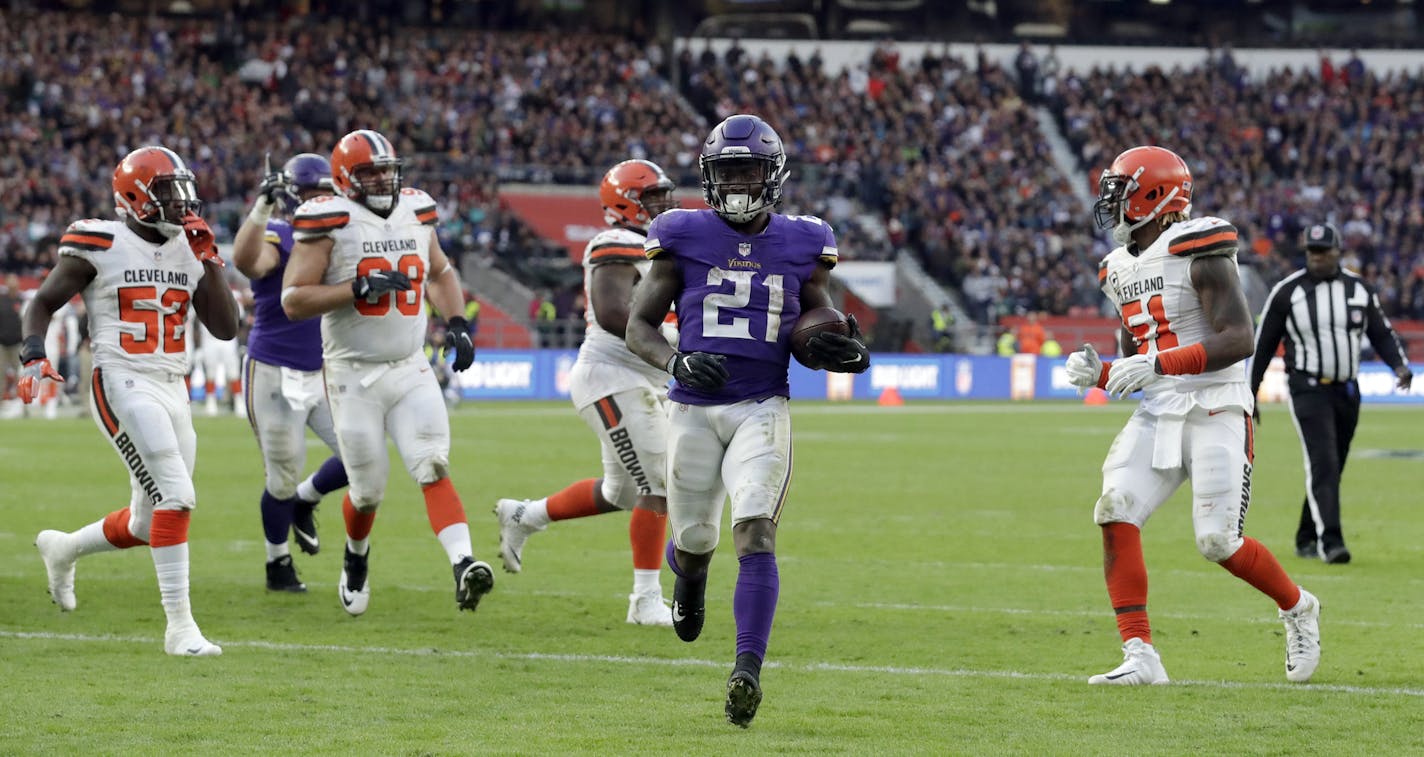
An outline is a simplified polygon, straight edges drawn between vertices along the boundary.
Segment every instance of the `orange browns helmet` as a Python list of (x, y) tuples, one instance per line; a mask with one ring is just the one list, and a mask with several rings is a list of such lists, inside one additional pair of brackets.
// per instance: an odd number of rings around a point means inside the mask
[[(1152, 146), (1139, 146), (1121, 153), (1103, 173), (1099, 183), (1099, 198), (1094, 206), (1095, 219), (1100, 229), (1115, 228), (1115, 237), (1124, 236), (1164, 213), (1190, 212), (1193, 182), (1189, 168), (1181, 157), (1168, 149)], [(1119, 244), (1126, 244), (1125, 240), (1119, 239)]]
[(675, 206), (673, 195), (675, 184), (658, 165), (646, 160), (635, 159), (621, 162), (612, 167), (604, 176), (601, 183), (599, 193), (604, 212), (604, 221), (610, 225), (629, 227), (645, 231), (657, 215)]
[(182, 232), (183, 217), (189, 213), (200, 213), (203, 205), (198, 198), (194, 174), (176, 153), (162, 146), (145, 146), (132, 151), (119, 162), (114, 172), (112, 180), (116, 213), (153, 229), (170, 238)]
[(338, 193), (381, 214), (388, 213), (394, 206), (401, 189), (401, 170), (402, 164), (389, 140), (375, 130), (358, 130), (341, 137), (332, 154), (331, 161), (332, 180)]

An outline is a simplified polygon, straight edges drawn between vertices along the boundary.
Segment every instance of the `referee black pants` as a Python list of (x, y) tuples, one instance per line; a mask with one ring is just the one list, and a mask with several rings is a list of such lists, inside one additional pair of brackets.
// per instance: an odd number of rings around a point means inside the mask
[(1344, 546), (1340, 517), (1340, 486), (1343, 470), (1359, 418), (1360, 400), (1357, 381), (1325, 384), (1303, 376), (1290, 376), (1289, 383), (1291, 409), (1305, 453), (1306, 493), (1296, 539), (1297, 549), (1317, 544), (1321, 556), (1334, 548)]

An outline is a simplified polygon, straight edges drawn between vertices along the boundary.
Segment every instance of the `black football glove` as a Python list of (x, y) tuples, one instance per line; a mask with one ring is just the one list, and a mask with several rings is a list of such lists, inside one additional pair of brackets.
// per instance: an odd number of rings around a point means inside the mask
[(269, 152), (264, 160), (264, 176), (258, 187), (258, 196), (265, 199), (270, 204), (276, 203), (280, 194), (284, 193), (287, 182), (286, 174), (282, 171), (274, 171), (271, 166)]
[(716, 391), (724, 385), (729, 377), (729, 373), (724, 366), (725, 356), (701, 352), (678, 352), (670, 359), (667, 369), (680, 384), (690, 389), (706, 392)]
[(466, 370), (473, 364), (475, 357), (475, 346), (468, 332), (468, 323), (466, 319), (458, 315), (447, 320), (443, 356), (447, 358), (452, 349), (455, 353), (455, 359), (453, 365), (453, 371), (460, 372)]
[(821, 367), (828, 371), (846, 373), (863, 373), (870, 366), (870, 355), (854, 315), (848, 315), (847, 319), (850, 329), (850, 336), (827, 332), (814, 335), (806, 343), (812, 355)]
[(403, 292), (411, 289), (411, 282), (405, 274), (398, 271), (388, 270), (374, 270), (364, 276), (359, 276), (352, 281), (352, 290), (355, 298), (373, 301), (378, 297), (390, 292)]

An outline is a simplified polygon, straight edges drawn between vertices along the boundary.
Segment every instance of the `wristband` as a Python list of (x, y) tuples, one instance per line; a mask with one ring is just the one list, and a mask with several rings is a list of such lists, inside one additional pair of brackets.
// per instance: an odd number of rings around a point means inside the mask
[(36, 360), (46, 359), (45, 340), (43, 336), (35, 335), (24, 338), (20, 355), (20, 360), (23, 365)]
[(675, 352), (668, 360), (664, 367), (666, 373), (673, 374), (675, 363), (679, 354)]
[(1175, 375), (1198, 374), (1203, 373), (1206, 367), (1207, 357), (1204, 346), (1200, 343), (1185, 346), (1158, 353), (1155, 364), (1156, 372), (1163, 375)]
[(468, 322), (463, 316), (454, 316), (446, 320), (446, 327), (447, 331), (456, 331), (464, 333), (468, 333)]
[(1110, 368), (1113, 362), (1109, 361), (1101, 361), (1102, 366), (1100, 372), (1096, 385), (1098, 388), (1106, 390), (1106, 386), (1109, 376)]
[(247, 217), (246, 222), (265, 228), (266, 224), (270, 218), (275, 204), (264, 195), (257, 199)]

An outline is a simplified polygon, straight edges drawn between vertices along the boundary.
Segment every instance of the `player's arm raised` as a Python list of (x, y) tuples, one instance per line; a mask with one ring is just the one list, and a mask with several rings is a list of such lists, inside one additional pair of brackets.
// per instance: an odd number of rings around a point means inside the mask
[(204, 260), (202, 264), (204, 269), (204, 274), (195, 288), (193, 302), (195, 311), (203, 324), (216, 339), (226, 341), (236, 337), (239, 329), (239, 310), (232, 289), (228, 286), (222, 271), (222, 264), (220, 260)]
[(669, 256), (660, 256), (652, 261), (650, 269), (633, 290), (632, 301), (625, 323), (625, 342), (630, 350), (649, 364), (666, 370), (669, 364), (678, 353), (661, 335), (658, 330), (682, 287), (682, 276), (676, 261)]
[(270, 153), (266, 160), (264, 177), (258, 189), (258, 195), (253, 207), (235, 236), (232, 254), (235, 267), (248, 278), (254, 280), (262, 278), (272, 273), (280, 263), (280, 252), (276, 244), (270, 241), (267, 235), (267, 222), (276, 204), (276, 194), (285, 184), (284, 172), (271, 170)]

